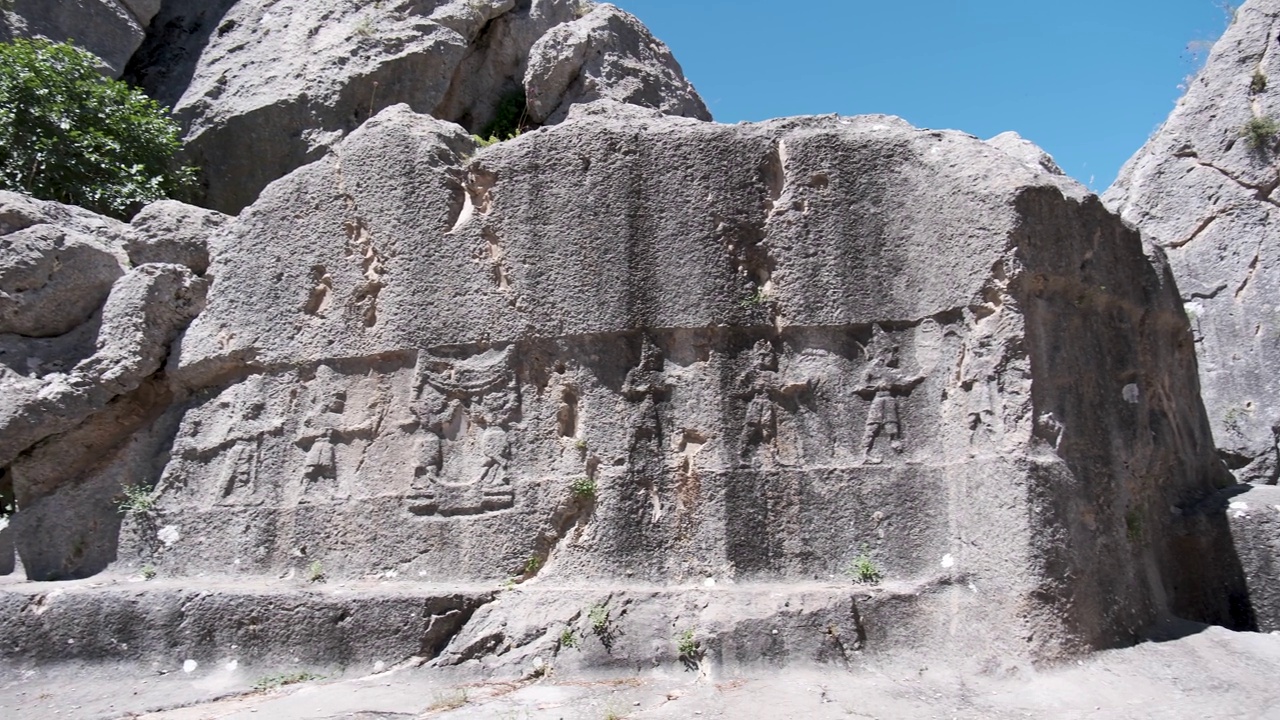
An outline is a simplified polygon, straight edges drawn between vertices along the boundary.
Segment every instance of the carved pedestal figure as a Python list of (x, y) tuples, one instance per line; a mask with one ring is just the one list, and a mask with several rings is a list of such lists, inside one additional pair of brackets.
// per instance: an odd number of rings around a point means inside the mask
[(419, 516), (479, 515), (511, 508), (516, 500), (514, 486), (507, 474), (512, 450), (508, 434), (520, 414), (521, 398), (511, 365), (512, 349), (492, 351), (465, 359), (439, 358), (421, 351), (416, 370), (410, 410), (417, 420), (416, 460), (410, 492), (406, 498), (408, 511)]

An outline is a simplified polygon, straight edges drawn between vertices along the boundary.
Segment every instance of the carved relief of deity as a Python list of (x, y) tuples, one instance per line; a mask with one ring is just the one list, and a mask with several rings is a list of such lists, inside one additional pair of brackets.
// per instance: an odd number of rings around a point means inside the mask
[(414, 476), (406, 502), (411, 513), (423, 516), (477, 515), (512, 508), (516, 495), (508, 470), (511, 459), (510, 430), (521, 414), (521, 396), (511, 363), (512, 348), (501, 351), (490, 351), (465, 359), (441, 358), (421, 351), (415, 372), (410, 410), (417, 421)]
[(771, 343), (766, 340), (759, 340), (752, 350), (752, 367), (737, 377), (734, 396), (748, 401), (743, 429), (740, 436), (740, 466), (749, 467), (759, 462), (762, 457), (771, 460), (776, 453), (776, 445), (778, 418), (778, 406), (790, 398), (810, 389), (813, 385), (811, 381), (787, 382), (779, 371), (778, 358)]
[(909, 375), (900, 369), (899, 347), (877, 326), (867, 353), (869, 360), (862, 374), (862, 384), (854, 392), (870, 402), (862, 441), (864, 462), (868, 464), (878, 464), (884, 461), (884, 449), (886, 445), (895, 455), (903, 452), (903, 437), (899, 406), (900, 398), (908, 396), (926, 378), (922, 375)]
[(374, 425), (373, 421), (357, 415), (354, 419), (348, 412), (347, 391), (344, 378), (329, 366), (319, 366), (314, 379), (310, 384), (309, 404), (296, 442), (305, 452), (300, 503), (342, 499), (346, 497), (338, 461), (338, 445), (349, 441), (350, 437), (369, 432)]
[(665, 511), (659, 487), (665, 471), (664, 454), (662, 444), (663, 431), (659, 405), (665, 399), (670, 387), (663, 372), (664, 358), (660, 351), (647, 336), (642, 343), (640, 364), (628, 372), (622, 388), (622, 395), (635, 405), (631, 423), (631, 435), (628, 448), (628, 473), (642, 486), (649, 497), (652, 509), (651, 516), (654, 523), (661, 520)]

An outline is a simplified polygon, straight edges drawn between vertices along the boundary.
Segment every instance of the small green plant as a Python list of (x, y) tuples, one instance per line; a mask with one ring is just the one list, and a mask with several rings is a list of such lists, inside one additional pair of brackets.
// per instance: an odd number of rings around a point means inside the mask
[(524, 126), (527, 115), (527, 99), (523, 89), (516, 89), (502, 96), (496, 107), (493, 119), (480, 130), (478, 138), (489, 138), (488, 142), (480, 142), (482, 147), (500, 141), (509, 140), (519, 136), (525, 130)]
[(357, 22), (353, 30), (355, 35), (366, 38), (371, 37), (375, 34), (375, 26), (371, 17), (364, 17)]
[(508, 577), (503, 581), (502, 585), (502, 589), (507, 590), (513, 590), (517, 587), (519, 582), (519, 578), (515, 577)]
[(570, 489), (574, 497), (585, 500), (589, 500), (595, 498), (597, 491), (597, 486), (596, 481), (588, 477), (580, 477), (574, 479), (570, 484)]
[(560, 647), (569, 649), (573, 649), (579, 647), (579, 639), (576, 631), (572, 628), (567, 628), (561, 632), (559, 640)]
[(1142, 539), (1144, 528), (1143, 518), (1136, 509), (1132, 509), (1125, 515), (1126, 533), (1129, 540), (1136, 543)]
[(307, 572), (308, 582), (315, 583), (323, 583), (326, 579), (326, 575), (319, 560), (315, 560), (308, 565)]
[(602, 634), (608, 630), (610, 613), (607, 604), (598, 604), (591, 606), (588, 610), (588, 618), (593, 632), (598, 635)]
[(1268, 82), (1265, 74), (1260, 70), (1255, 70), (1250, 82), (1250, 93), (1254, 95), (1259, 95), (1266, 91)]
[(534, 555), (527, 560), (524, 566), (524, 574), (528, 576), (534, 575), (542, 568), (542, 561), (538, 556)]
[(146, 565), (141, 568), (141, 574), (144, 580), (148, 581), (154, 579), (157, 575), (157, 571), (152, 565)]
[(874, 584), (878, 582), (882, 579), (882, 573), (869, 556), (865, 553), (856, 557), (846, 572), (856, 582), (864, 584)]
[(263, 692), (280, 688), (285, 686), (325, 679), (322, 676), (307, 672), (298, 672), (264, 677), (256, 681), (252, 686), (255, 691)]
[(586, 440), (582, 438), (578, 438), (574, 443), (574, 447), (579, 451), (585, 453), (588, 448), (588, 444)]
[(467, 692), (464, 688), (452, 691), (436, 694), (432, 703), (427, 709), (430, 712), (441, 712), (458, 709), (466, 705), (469, 701)]
[(1280, 124), (1274, 119), (1269, 116), (1255, 116), (1248, 121), (1241, 130), (1240, 134), (1253, 149), (1264, 149), (1274, 142), (1275, 137), (1280, 130)]
[(770, 301), (763, 288), (758, 288), (755, 293), (741, 302), (741, 306), (745, 308), (751, 308), (763, 306)]
[(141, 485), (132, 485), (124, 488), (122, 498), (117, 504), (118, 509), (127, 515), (144, 515), (149, 513), (155, 508), (155, 501), (149, 489)]
[(610, 708), (606, 710), (603, 720), (626, 720), (626, 716), (620, 713), (616, 709)]
[(678, 654), (681, 659), (692, 660), (696, 660), (698, 653), (698, 646), (693, 629), (685, 629), (679, 636), (677, 640), (677, 646)]
[(70, 44), (36, 40), (18, 39), (0, 45), (0, 189), (23, 192), (42, 199), (78, 205), (100, 213), (127, 219), (147, 203), (185, 193), (194, 183), (195, 169), (176, 167), (172, 159), (181, 146), (181, 130), (163, 107), (136, 88), (104, 76), (98, 69), (100, 61), (93, 55)]

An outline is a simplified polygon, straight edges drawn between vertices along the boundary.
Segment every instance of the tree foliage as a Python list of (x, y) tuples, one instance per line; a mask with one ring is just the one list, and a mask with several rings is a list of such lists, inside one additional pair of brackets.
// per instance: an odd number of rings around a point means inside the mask
[(173, 157), (181, 145), (179, 127), (159, 104), (128, 84), (101, 75), (97, 57), (68, 43), (20, 39), (0, 44), (0, 189), (24, 192), (39, 198), (77, 205), (111, 216), (127, 218), (149, 202), (177, 195), (192, 184), (194, 169), (175, 167)]

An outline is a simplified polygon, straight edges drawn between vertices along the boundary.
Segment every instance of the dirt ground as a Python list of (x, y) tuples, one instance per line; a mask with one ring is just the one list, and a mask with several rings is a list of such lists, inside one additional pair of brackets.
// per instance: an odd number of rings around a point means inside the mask
[(833, 718), (1124, 718), (1280, 718), (1280, 636), (1231, 632), (1220, 628), (1205, 628), (1172, 640), (1101, 653), (1064, 667), (1022, 672), (1003, 677), (961, 675), (947, 667), (901, 659), (892, 664), (859, 669), (757, 669), (733, 676), (668, 670), (587, 679), (558, 676), (553, 669), (546, 677), (528, 680), (470, 682), (460, 673), (407, 665), (368, 675), (303, 680), (263, 691), (252, 687), (302, 679), (287, 673), (266, 678), (239, 667), (196, 668), (72, 666), (21, 668), (0, 666), (0, 716), (10, 720), (60, 718), (140, 718), (167, 720), (347, 718), (369, 720), (492, 718), (499, 720), (664, 720), (695, 718), (792, 718), (810, 720)]

